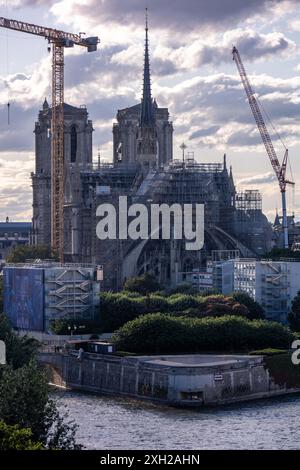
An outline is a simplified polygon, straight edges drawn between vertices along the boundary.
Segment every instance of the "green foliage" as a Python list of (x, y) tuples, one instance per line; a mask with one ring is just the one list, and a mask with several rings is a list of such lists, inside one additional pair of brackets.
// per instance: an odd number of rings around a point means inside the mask
[(263, 307), (258, 303), (251, 298), (247, 293), (243, 292), (234, 292), (231, 297), (241, 304), (247, 307), (249, 314), (248, 312), (247, 318), (251, 319), (264, 319), (265, 317), (265, 313)]
[[(72, 333), (76, 335), (91, 334), (97, 334), (101, 333), (101, 326), (99, 320), (95, 319), (96, 320), (83, 320), (81, 317), (75, 318), (64, 317), (60, 319), (52, 320), (50, 324), (50, 329), (52, 333), (59, 335), (70, 335), (72, 330)], [(76, 325), (76, 329), (73, 327)], [(69, 328), (70, 325), (71, 331)]]
[(216, 318), (200, 318), (174, 317), (169, 315), (157, 313), (142, 316), (126, 324), (116, 332), (114, 339), (118, 349), (138, 353), (195, 353), (203, 351), (246, 351), (254, 349), (270, 348), (288, 348), (295, 337), (288, 328), (276, 323), (263, 320), (250, 321), (245, 318), (233, 316), (224, 316)]
[(189, 283), (187, 282), (183, 282), (172, 288), (170, 288), (165, 291), (165, 295), (169, 296), (175, 294), (188, 294), (197, 295), (198, 292), (196, 288)]
[(17, 369), (6, 367), (2, 375), (0, 383), (0, 419), (11, 425), (19, 424), (23, 428), (29, 428), (32, 430), (33, 438), (37, 440), (41, 439), (44, 443), (46, 434), (45, 425), (45, 410), (48, 400), (48, 387), (45, 373), (39, 368), (35, 362), (31, 361), (29, 364)]
[(58, 260), (58, 256), (53, 253), (48, 245), (37, 245), (33, 246), (29, 245), (16, 245), (8, 257), (7, 260), (8, 263), (22, 263), (29, 259), (47, 259)]
[(291, 328), (294, 331), (300, 332), (300, 290), (295, 297), (292, 302), (291, 310), (288, 315), (288, 321)]
[(196, 296), (184, 294), (174, 294), (168, 298), (168, 302), (166, 311), (172, 312), (173, 311), (182, 311), (188, 309), (200, 307), (201, 299), (199, 303), (199, 299)]
[(3, 311), (3, 276), (0, 276), (0, 315)]
[(0, 421), (0, 451), (14, 450), (43, 450), (43, 445), (37, 442), (33, 442), (32, 437), (32, 431), (29, 429), (21, 429), (19, 425), (10, 426), (6, 424), (2, 421)]
[(65, 422), (66, 415), (61, 415), (58, 410), (56, 403), (48, 398), (49, 388), (47, 374), (35, 361), (31, 360), (29, 363), (18, 369), (14, 369), (9, 366), (5, 367), (0, 382), (0, 419), (9, 425), (18, 425), (24, 428), (31, 428), (33, 440), (40, 442), (49, 449), (61, 449), (65, 450), (78, 448), (75, 441), (76, 426), (72, 423)]
[(269, 348), (265, 348), (265, 349), (258, 350), (249, 352), (250, 355), (255, 355), (272, 356), (286, 353), (287, 351), (284, 349)]
[(27, 336), (21, 337), (14, 333), (7, 318), (4, 314), (0, 314), (0, 340), (4, 341), (6, 345), (7, 362), (14, 368), (22, 367), (25, 364), (29, 362), (31, 358), (35, 355), (37, 351), (40, 343), (36, 340)]
[[(48, 397), (49, 390), (47, 373), (33, 360), (39, 343), (31, 338), (27, 337), (20, 337), (13, 332), (4, 314), (0, 318), (0, 339), (5, 341), (7, 349), (7, 359), (8, 365), (0, 367), (0, 420), (11, 426), (17, 425), (30, 430), (33, 440), (39, 442), (48, 449), (76, 449), (80, 448), (75, 441), (76, 426), (71, 422), (67, 422), (67, 415), (60, 412), (55, 402)], [(1, 428), (0, 430), (0, 443), (1, 441)], [(3, 445), (7, 445), (6, 439)]]
[(300, 388), (300, 369), (299, 365), (293, 364), (291, 360), (291, 353), (287, 351), (287, 353), (274, 356), (265, 357), (264, 366), (269, 372), (275, 384), (281, 387), (285, 386), (289, 389), (296, 388)]
[(283, 258), (296, 259), (300, 259), (300, 252), (294, 251), (290, 249), (282, 248), (273, 248), (271, 251), (265, 254), (265, 257), (269, 259), (276, 260)]
[(152, 293), (145, 296), (125, 291), (119, 293), (103, 292), (100, 297), (100, 312), (98, 318), (92, 321), (72, 318), (72, 319), (65, 318), (52, 322), (51, 329), (55, 334), (69, 334), (68, 325), (84, 325), (87, 327), (81, 332), (88, 333), (92, 333), (113, 332), (129, 321), (148, 313), (162, 312), (176, 317), (181, 316), (197, 318), (212, 317), (217, 317), (227, 315), (241, 316), (251, 319), (255, 318), (255, 315), (259, 316), (259, 306), (246, 296), (245, 299), (250, 306), (250, 310), (235, 298), (222, 295), (212, 295), (204, 297), (199, 295), (176, 293), (167, 297), (158, 293)]
[(142, 295), (146, 295), (152, 292), (156, 292), (160, 290), (161, 290), (161, 286), (157, 280), (156, 281), (155, 277), (147, 273), (146, 273), (141, 276), (128, 279), (124, 284), (124, 290), (141, 293), (140, 294)]
[(113, 293), (109, 292), (101, 294), (100, 307), (100, 319), (99, 326), (102, 331), (107, 332), (112, 332), (119, 328), (127, 322), (147, 313), (162, 312), (176, 316), (181, 316), (201, 318), (208, 316), (215, 317), (225, 315), (235, 315), (248, 317), (248, 308), (241, 304), (231, 297), (227, 297), (222, 295), (216, 295), (205, 297), (199, 295), (183, 294), (178, 293), (167, 297), (157, 294), (150, 294), (146, 296), (128, 296), (124, 291), (120, 293)]

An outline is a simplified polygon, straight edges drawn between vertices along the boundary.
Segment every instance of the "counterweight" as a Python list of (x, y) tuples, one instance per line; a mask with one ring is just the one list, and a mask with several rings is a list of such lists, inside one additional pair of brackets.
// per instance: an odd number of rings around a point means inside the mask
[(55, 29), (32, 24), (16, 20), (0, 17), (0, 27), (44, 37), (52, 46), (52, 109), (51, 132), (52, 141), (51, 144), (51, 244), (53, 251), (57, 253), (61, 261), (64, 262), (64, 168), (65, 164), (64, 157), (64, 48), (76, 45), (82, 46), (87, 48), (88, 52), (96, 51), (99, 41), (98, 37), (90, 37), (86, 38), (79, 34), (75, 34), (69, 33)]
[(256, 98), (252, 87), (250, 83), (243, 64), (239, 53), (236, 47), (233, 47), (232, 54), (242, 81), (249, 103), (252, 112), (266, 150), (278, 181), (282, 197), (282, 215), (284, 239), (284, 247), (289, 248), (288, 239), (288, 231), (286, 205), (286, 184), (294, 185), (293, 181), (289, 181), (285, 179), (288, 157), (288, 149), (285, 148), (285, 152), (282, 164), (280, 165), (279, 161), (266, 125), (258, 102)]

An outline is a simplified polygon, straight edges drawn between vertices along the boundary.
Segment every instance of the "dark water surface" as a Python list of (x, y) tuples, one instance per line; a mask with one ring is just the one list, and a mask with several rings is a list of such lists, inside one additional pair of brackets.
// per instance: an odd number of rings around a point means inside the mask
[(124, 449), (128, 450), (139, 449), (181, 449), (185, 450), (216, 449), (300, 449), (300, 395), (292, 396), (246, 403), (227, 407), (196, 410), (176, 409), (127, 399), (104, 397), (74, 392), (59, 392), (53, 393), (61, 405), (66, 407), (70, 412), (70, 416), (79, 426), (77, 437), (78, 442), (88, 449)]

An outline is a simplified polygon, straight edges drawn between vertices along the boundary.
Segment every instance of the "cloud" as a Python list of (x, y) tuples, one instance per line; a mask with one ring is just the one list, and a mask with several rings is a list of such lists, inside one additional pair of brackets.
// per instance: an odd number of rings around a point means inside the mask
[(275, 183), (273, 182), (278, 180), (277, 179), (274, 173), (270, 172), (265, 174), (255, 175), (255, 176), (242, 179), (237, 182), (238, 185), (260, 185), (264, 184)]
[(203, 137), (205, 137), (216, 133), (220, 128), (220, 126), (216, 125), (218, 126), (213, 126), (195, 131), (190, 135), (189, 139), (192, 140), (196, 138)]
[[(149, 8), (151, 28), (165, 29), (177, 32), (196, 30), (202, 27), (212, 27), (216, 28), (225, 27), (260, 14), (271, 14), (276, 6), (297, 4), (297, 0), (253, 0), (244, 3), (239, 0), (192, 0), (172, 0), (171, 4), (169, 0), (152, 0)], [(52, 6), (52, 12), (62, 21), (76, 21), (76, 17), (84, 17), (91, 25), (115, 24), (139, 27), (144, 24), (144, 8), (149, 5), (149, 1), (133, 0), (122, 1), (118, 0), (85, 0), (63, 0)]]
[(276, 54), (276, 56), (284, 55), (285, 58), (295, 52), (297, 46), (294, 42), (285, 37), (282, 33), (276, 32), (265, 34), (258, 33), (252, 29), (243, 29), (239, 28), (227, 32), (220, 37), (215, 37), (213, 42), (212, 38), (195, 40), (186, 45), (176, 49), (161, 48), (161, 53), (163, 54), (175, 63), (178, 69), (192, 69), (200, 67), (204, 65), (213, 65), (217, 66), (223, 63), (230, 63), (232, 59), (231, 51), (233, 44), (237, 46), (244, 60), (252, 61), (264, 58), (268, 58)]

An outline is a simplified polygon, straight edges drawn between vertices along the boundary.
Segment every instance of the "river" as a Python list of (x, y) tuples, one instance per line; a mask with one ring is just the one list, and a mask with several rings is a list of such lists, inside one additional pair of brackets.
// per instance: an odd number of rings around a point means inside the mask
[(78, 424), (77, 441), (87, 449), (102, 450), (110, 449), (115, 450), (120, 449), (124, 450), (143, 449), (155, 450), (164, 449), (184, 450), (219, 449), (300, 449), (300, 395), (258, 401), (218, 408), (195, 410), (177, 409), (128, 399), (105, 397), (74, 392), (55, 391), (52, 395), (57, 398), (59, 405), (69, 411), (70, 417)]

